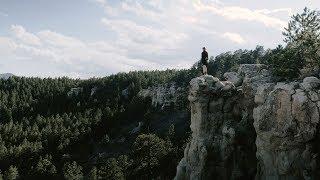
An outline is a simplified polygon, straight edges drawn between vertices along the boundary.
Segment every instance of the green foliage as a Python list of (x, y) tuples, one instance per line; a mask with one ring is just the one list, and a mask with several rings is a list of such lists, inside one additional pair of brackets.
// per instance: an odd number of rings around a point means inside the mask
[(169, 142), (164, 140), (153, 134), (140, 134), (136, 139), (133, 146), (134, 161), (135, 165), (135, 170), (136, 174), (143, 176), (152, 177), (156, 174), (159, 173), (156, 169), (160, 166), (160, 162), (165, 158), (165, 156), (169, 154), (172, 149), (172, 144)]
[(78, 180), (83, 179), (82, 167), (79, 165), (74, 161), (71, 163), (68, 162), (64, 165), (63, 170), (64, 178), (67, 180)]
[(110, 142), (110, 138), (107, 133), (102, 140), (102, 144), (108, 144)]
[(13, 162), (16, 160), (21, 160), (21, 157), (33, 155), (38, 155), (42, 151), (55, 153), (60, 152), (67, 148), (70, 145), (79, 141), (87, 134), (91, 132), (91, 127), (96, 121), (91, 121), (95, 114), (96, 113), (88, 111), (84, 113), (78, 113), (76, 116), (68, 114), (52, 116), (46, 118), (38, 115), (37, 118), (24, 119), (22, 122), (11, 122), (4, 124), (0, 124), (0, 132), (1, 136), (0, 141), (0, 147), (2, 147), (0, 151), (0, 162), (4, 163)]
[[(143, 88), (158, 84), (175, 82), (182, 86), (186, 86), (190, 80), (194, 75), (188, 70), (168, 70), (164, 71), (139, 71), (127, 73), (121, 73), (98, 79), (95, 78), (87, 80), (76, 80), (65, 78), (59, 78), (55, 79), (49, 78), (42, 79), (38, 78), (13, 77), (6, 80), (0, 78), (0, 169), (7, 171), (11, 165), (19, 168), (19, 173), (21, 177), (30, 179), (51, 177), (63, 179), (63, 166), (66, 161), (70, 162), (75, 161), (81, 165), (91, 162), (88, 157), (95, 156), (94, 151), (99, 148), (101, 139), (107, 140), (119, 135), (119, 128), (124, 127), (128, 124), (143, 121), (146, 117), (146, 113), (151, 113), (150, 100), (138, 97), (137, 93)], [(69, 97), (69, 93), (72, 88), (81, 90)], [(129, 96), (125, 97), (121, 92), (127, 88)], [(107, 133), (109, 137), (104, 137)]]
[(88, 178), (86, 179), (91, 180), (98, 180), (98, 170), (96, 166), (94, 166), (90, 171), (88, 175)]
[(287, 43), (291, 43), (296, 42), (296, 43), (304, 41), (310, 39), (315, 39), (319, 38), (320, 34), (319, 29), (320, 31), (320, 21), (319, 12), (314, 10), (310, 10), (306, 6), (301, 14), (297, 14), (292, 16), (290, 22), (289, 20), (288, 26), (283, 33), (284, 37), (285, 35), (285, 40), (283, 40)]
[(15, 180), (19, 178), (19, 175), (18, 168), (14, 166), (10, 166), (9, 168), (5, 173), (5, 179), (10, 180)]
[(0, 116), (3, 122), (7, 123), (13, 120), (12, 118), (12, 114), (11, 110), (4, 107), (0, 108)]
[(172, 140), (175, 135), (175, 128), (174, 124), (171, 124), (168, 130), (168, 131), (167, 135), (169, 140)]
[(298, 54), (302, 61), (308, 68), (312, 68), (315, 66), (319, 67), (320, 63), (320, 51), (319, 53), (320, 45), (320, 14), (318, 11), (307, 9), (309, 8), (305, 8), (301, 14), (297, 14), (292, 16), (290, 22), (289, 20), (288, 26), (283, 33), (285, 37), (284, 41), (287, 43), (288, 47), (297, 51), (291, 58)]
[(128, 158), (129, 157), (122, 155), (124, 156), (120, 156), (117, 158), (108, 158), (102, 167), (101, 166), (98, 172), (98, 178), (101, 179), (120, 180), (126, 179), (126, 172), (129, 167), (131, 164), (131, 163)]
[(237, 71), (238, 68), (240, 64), (251, 64), (262, 63), (266, 63), (265, 55), (267, 53), (262, 46), (258, 46), (253, 50), (244, 50), (240, 49), (236, 51), (223, 53), (215, 57), (211, 57), (209, 61), (208, 68), (208, 73), (212, 75), (221, 78), (225, 72), (232, 71)]
[(274, 75), (280, 78), (280, 80), (288, 80), (296, 78), (300, 75), (300, 70), (303, 66), (303, 62), (302, 59), (299, 54), (298, 54), (296, 49), (292, 48), (283, 48), (282, 46), (278, 46), (277, 48), (271, 51), (268, 55), (267, 60), (271, 66), (272, 67), (272, 71)]
[(123, 170), (121, 168), (118, 164), (117, 160), (115, 158), (111, 158), (107, 160), (106, 165), (101, 167), (98, 173), (99, 175), (99, 179), (108, 179), (117, 180), (117, 179), (121, 180), (125, 179), (125, 176)]
[[(196, 67), (185, 70), (146, 71), (136, 71), (128, 73), (120, 73), (103, 78), (94, 78), (86, 80), (76, 80), (65, 78), (59, 78), (55, 79), (49, 78), (44, 79), (36, 78), (14, 77), (7, 80), (0, 79), (0, 169), (7, 170), (13, 165), (18, 168), (20, 176), (31, 179), (52, 177), (60, 179), (65, 176), (72, 164), (67, 165), (63, 163), (76, 161), (77, 165), (85, 167), (83, 174), (92, 177), (125, 178), (129, 175), (137, 178), (144, 175), (151, 178), (162, 177), (169, 180), (174, 176), (175, 168), (183, 153), (182, 146), (175, 134), (173, 125), (171, 125), (168, 134), (163, 133), (164, 139), (152, 134), (142, 135), (138, 137), (128, 134), (128, 125), (136, 124), (140, 121), (145, 123), (142, 132), (150, 132), (148, 127), (151, 123), (153, 114), (157, 109), (151, 107), (151, 100), (142, 98), (137, 95), (140, 90), (148, 87), (165, 83), (175, 83), (187, 92), (177, 98), (180, 109), (184, 110), (188, 109), (187, 87), (190, 80), (198, 75), (199, 71)], [(264, 61), (265, 50), (259, 46), (254, 51), (242, 50), (231, 53), (225, 53), (210, 60), (209, 69), (213, 75), (236, 69), (240, 63), (254, 63)], [(107, 164), (92, 164), (92, 159), (99, 159), (104, 152), (111, 157), (128, 154), (127, 166), (120, 158), (110, 159)], [(117, 139), (121, 135), (130, 141), (124, 143), (125, 148), (119, 152), (108, 152), (119, 147), (114, 147), (113, 141), (107, 142), (111, 139)], [(70, 94), (71, 89), (78, 89), (80, 92)], [(132, 150), (128, 149), (136, 138)], [(88, 171), (96, 165), (98, 170)], [(107, 143), (98, 143), (102, 140)]]
[(52, 177), (56, 175), (57, 171), (55, 166), (52, 162), (52, 157), (51, 155), (47, 155), (43, 158), (44, 157), (40, 157), (40, 158), (35, 169), (36, 169), (36, 173), (43, 177), (47, 177), (46, 176)]

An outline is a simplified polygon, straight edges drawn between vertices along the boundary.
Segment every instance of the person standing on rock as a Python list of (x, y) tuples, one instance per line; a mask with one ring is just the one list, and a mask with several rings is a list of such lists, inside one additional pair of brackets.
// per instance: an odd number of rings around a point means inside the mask
[(207, 70), (208, 72), (207, 68), (208, 64), (208, 54), (205, 47), (203, 47), (203, 52), (201, 54), (201, 62), (203, 71), (203, 75), (207, 75), (208, 74)]

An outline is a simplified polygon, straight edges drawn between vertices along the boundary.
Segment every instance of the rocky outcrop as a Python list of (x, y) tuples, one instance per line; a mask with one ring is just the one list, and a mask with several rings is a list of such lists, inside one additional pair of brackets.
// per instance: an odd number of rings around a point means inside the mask
[(12, 77), (15, 77), (15, 75), (10, 73), (2, 73), (4, 74), (0, 74), (0, 79), (7, 80)]
[(210, 76), (203, 76), (193, 79), (190, 83), (189, 99), (191, 108), (191, 122), (192, 138), (185, 148), (184, 156), (177, 168), (176, 179), (251, 179), (266, 180), (273, 179), (317, 179), (319, 169), (317, 163), (319, 147), (317, 146), (320, 102), (320, 80), (315, 77), (306, 77), (302, 82), (273, 82), (270, 73), (265, 65), (241, 65), (237, 73), (226, 74), (224, 78), (232, 81), (221, 81), (217, 78)]
[(71, 89), (67, 94), (68, 97), (72, 97), (77, 96), (82, 92), (83, 92), (83, 88), (81, 87), (77, 87), (75, 88), (71, 88)]
[(306, 77), (302, 83), (297, 82), (283, 83), (270, 83), (260, 86), (255, 96), (255, 102), (257, 106), (253, 112), (254, 122), (254, 126), (257, 133), (256, 143), (257, 149), (258, 168), (257, 179), (314, 179), (316, 171), (316, 161), (317, 155), (313, 141), (316, 135), (319, 121), (319, 107), (320, 103), (319, 98), (319, 92), (320, 79), (313, 77)]
[(164, 84), (156, 86), (150, 87), (148, 89), (144, 89), (139, 92), (138, 95), (144, 98), (148, 98), (147, 97), (151, 98), (153, 108), (154, 107), (159, 107), (162, 109), (170, 108), (174, 107), (179, 108), (183, 102), (180, 102), (183, 98), (185, 95), (185, 91), (183, 88), (179, 87), (174, 83), (169, 83), (171, 84)]
[(97, 92), (98, 88), (99, 87), (94, 87), (92, 88), (91, 89), (90, 96), (92, 96)]
[(242, 91), (236, 88), (233, 83), (226, 81), (221, 81), (217, 78), (210, 76), (202, 76), (191, 80), (190, 85), (189, 99), (191, 106), (191, 123), (192, 137), (191, 141), (187, 146), (184, 153), (184, 157), (181, 161), (177, 169), (177, 174), (176, 179), (239, 179), (237, 178), (252, 179), (255, 175), (255, 169), (256, 167), (254, 139), (249, 138), (255, 135), (252, 130), (252, 126), (248, 126), (248, 116), (244, 113), (245, 109), (245, 103)]
[(225, 80), (231, 82), (236, 86), (237, 86), (241, 85), (242, 81), (242, 80), (238, 73), (236, 72), (226, 72), (223, 76)]
[(139, 133), (144, 123), (142, 122), (138, 122), (138, 126), (137, 126), (130, 131), (129, 133), (132, 135)]

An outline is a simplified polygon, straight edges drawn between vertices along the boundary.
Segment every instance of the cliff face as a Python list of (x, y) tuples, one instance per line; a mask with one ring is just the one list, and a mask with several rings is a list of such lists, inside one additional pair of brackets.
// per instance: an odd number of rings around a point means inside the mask
[(266, 177), (267, 179), (280, 177), (293, 179), (298, 176), (301, 179), (308, 179), (315, 176), (316, 168), (316, 141), (315, 137), (317, 133), (317, 126), (319, 122), (319, 109), (320, 105), (318, 88), (320, 84), (320, 80), (314, 77), (306, 77), (302, 83), (297, 82), (285, 83), (270, 83), (260, 86), (255, 96), (255, 102), (258, 106), (253, 110), (254, 126), (257, 133), (256, 144), (257, 148), (258, 170), (257, 176), (262, 177)]
[(138, 95), (144, 98), (148, 98), (147, 97), (151, 98), (153, 108), (154, 107), (158, 107), (162, 109), (171, 108), (169, 107), (173, 106), (173, 108), (179, 108), (183, 102), (179, 102), (184, 98), (186, 92), (184, 88), (179, 87), (175, 84), (173, 83), (169, 83), (171, 84), (166, 84), (150, 87), (148, 89), (144, 89), (139, 92)]
[(307, 77), (301, 82), (279, 83), (272, 82), (270, 74), (264, 65), (242, 65), (237, 73), (230, 73), (225, 75), (226, 81), (221, 81), (217, 78), (210, 76), (203, 76), (193, 79), (190, 83), (189, 99), (191, 107), (191, 121), (192, 139), (186, 146), (184, 157), (178, 165), (176, 179), (294, 179), (315, 179), (317, 167), (316, 162), (318, 148), (315, 143), (317, 138), (317, 127), (319, 120), (320, 96), (320, 80), (314, 77)]

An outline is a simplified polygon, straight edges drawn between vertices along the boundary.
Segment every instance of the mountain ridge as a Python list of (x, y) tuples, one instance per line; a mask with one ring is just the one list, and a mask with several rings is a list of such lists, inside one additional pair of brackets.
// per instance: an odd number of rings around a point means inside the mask
[(15, 75), (11, 73), (4, 73), (0, 74), (0, 79), (5, 79), (6, 80), (10, 78), (10, 77), (14, 77)]

